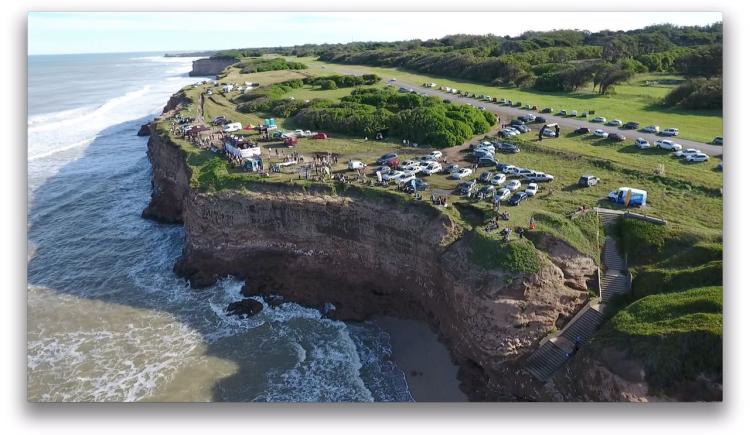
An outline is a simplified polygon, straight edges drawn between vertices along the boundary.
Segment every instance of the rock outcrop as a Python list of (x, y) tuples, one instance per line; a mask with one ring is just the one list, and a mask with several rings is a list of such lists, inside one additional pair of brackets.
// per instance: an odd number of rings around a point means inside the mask
[(217, 75), (227, 67), (237, 62), (237, 60), (233, 58), (206, 58), (193, 61), (192, 65), (192, 69), (189, 74), (191, 76), (208, 76), (212, 77)]

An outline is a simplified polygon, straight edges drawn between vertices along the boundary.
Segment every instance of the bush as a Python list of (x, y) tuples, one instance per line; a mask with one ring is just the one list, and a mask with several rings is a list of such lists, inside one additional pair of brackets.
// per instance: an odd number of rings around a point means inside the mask
[(338, 87), (335, 81), (331, 80), (325, 80), (321, 82), (320, 83), (320, 88), (324, 90), (330, 90), (337, 89)]
[[(253, 59), (240, 63), (238, 66), (243, 74), (279, 70), (298, 70), (308, 68), (305, 64), (298, 62), (293, 62), (280, 58), (266, 59), (262, 58), (260, 59)], [(232, 57), (236, 57), (239, 55), (235, 53)]]
[(723, 86), (721, 77), (712, 79), (698, 79), (688, 80), (674, 89), (664, 97), (663, 104), (672, 107), (679, 107), (687, 109), (722, 109), (723, 105)]
[(636, 219), (627, 219), (623, 218), (618, 220), (614, 228), (614, 232), (619, 241), (619, 245), (622, 250), (627, 256), (629, 262), (634, 263), (643, 264), (651, 262), (658, 258), (664, 246), (668, 236), (667, 227), (664, 225), (659, 225)]

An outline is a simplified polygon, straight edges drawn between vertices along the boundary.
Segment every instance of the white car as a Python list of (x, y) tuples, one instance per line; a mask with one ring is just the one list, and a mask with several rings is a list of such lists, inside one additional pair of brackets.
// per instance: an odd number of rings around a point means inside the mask
[(529, 184), (526, 189), (525, 192), (528, 196), (534, 196), (538, 191), (538, 185), (535, 183), (529, 183)]
[(422, 162), (433, 162), (437, 160), (438, 159), (431, 155), (426, 155), (419, 157), (419, 161)]
[(505, 137), (518, 135), (521, 133), (517, 130), (512, 128), (505, 128), (501, 130), (501, 134)]
[(654, 143), (660, 148), (665, 149), (673, 151), (678, 151), (682, 149), (682, 145), (674, 143), (673, 141), (665, 139), (661, 140), (658, 140)]
[(556, 133), (554, 130), (547, 128), (545, 128), (544, 130), (543, 128), (542, 135), (545, 137), (556, 137)]
[(607, 138), (608, 137), (608, 133), (605, 131), (601, 129), (597, 129), (593, 131), (593, 135), (597, 137), (603, 138)]
[(366, 164), (359, 160), (350, 160), (347, 166), (349, 170), (353, 170), (362, 169), (366, 167)]
[(574, 117), (578, 116), (578, 114), (577, 110), (573, 110), (568, 113), (568, 116)]
[(501, 188), (496, 191), (493, 197), (493, 202), (497, 203), (506, 200), (510, 197), (512, 193), (509, 189), (505, 188)]
[(405, 174), (403, 173), (405, 172), (393, 170), (389, 172), (383, 175), (382, 174), (382, 179), (387, 182), (394, 181), (399, 177)]
[(512, 180), (506, 184), (505, 188), (509, 189), (510, 191), (514, 191), (518, 190), (521, 186), (521, 182), (518, 180)]
[(452, 172), (451, 173), (450, 177), (453, 179), (461, 179), (468, 176), (472, 174), (472, 170), (468, 168), (459, 168), (459, 169)]
[(691, 154), (686, 157), (686, 161), (689, 162), (705, 162), (709, 160), (709, 156), (703, 153), (694, 153), (696, 154)]
[(527, 179), (539, 182), (549, 181), (553, 181), (554, 180), (554, 176), (547, 174), (543, 172), (536, 172), (526, 177)]
[(644, 128), (643, 129), (644, 132), (651, 133), (659, 133), (660, 129), (658, 125), (651, 125)]
[(531, 174), (535, 172), (534, 170), (523, 168), (519, 168), (516, 172), (515, 176), (516, 175), (522, 177), (526, 177), (526, 176)]
[(516, 167), (512, 165), (508, 165), (503, 168), (502, 171), (504, 174), (513, 175), (517, 173), (519, 168)]
[(617, 119), (613, 119), (606, 123), (606, 124), (611, 126), (615, 126), (619, 127), (623, 125), (623, 123), (621, 120)]
[(398, 184), (406, 183), (415, 179), (416, 178), (414, 174), (412, 173), (405, 173), (395, 178), (393, 181)]
[(421, 173), (425, 175), (429, 175), (441, 172), (442, 171), (442, 167), (439, 163), (435, 162), (430, 162), (420, 170)]
[(405, 172), (417, 172), (422, 169), (421, 168), (418, 162), (411, 162), (407, 164), (403, 164), (399, 165), (399, 169)]
[(375, 168), (374, 167), (374, 172), (379, 172), (382, 174), (390, 173), (391, 169), (389, 166), (383, 165), (384, 166), (379, 166)]
[(639, 148), (640, 149), (646, 149), (651, 147), (651, 145), (648, 141), (640, 137), (635, 140), (635, 146)]
[(678, 158), (686, 157), (692, 154), (700, 153), (700, 151), (696, 149), (689, 148), (684, 150), (679, 150), (673, 153), (674, 156)]
[(442, 157), (443, 153), (440, 151), (439, 151), (435, 150), (437, 151), (432, 151), (429, 155), (436, 159)]
[(592, 119), (591, 122), (600, 123), (604, 123), (608, 120), (604, 117), (599, 116)]
[(679, 129), (675, 128), (667, 128), (661, 132), (662, 135), (667, 136), (671, 136), (675, 137), (679, 135)]
[(494, 174), (490, 180), (491, 185), (500, 185), (505, 182), (506, 178), (506, 175), (501, 173), (496, 173), (498, 174)]

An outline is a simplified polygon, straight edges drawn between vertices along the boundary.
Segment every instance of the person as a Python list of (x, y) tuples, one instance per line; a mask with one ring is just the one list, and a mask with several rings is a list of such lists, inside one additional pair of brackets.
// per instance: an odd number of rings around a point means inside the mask
[(543, 136), (543, 134), (544, 128), (543, 128), (539, 130), (538, 139), (540, 141), (542, 140)]
[(555, 128), (555, 137), (559, 137), (560, 131), (560, 129), (558, 125), (556, 125)]
[(535, 220), (533, 216), (529, 218), (529, 230), (534, 230), (536, 227)]

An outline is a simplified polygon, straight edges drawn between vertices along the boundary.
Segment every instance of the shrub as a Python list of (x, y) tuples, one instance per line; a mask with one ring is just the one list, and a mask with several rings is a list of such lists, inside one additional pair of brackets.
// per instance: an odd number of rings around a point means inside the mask
[(659, 256), (667, 238), (667, 227), (636, 219), (627, 219), (623, 218), (618, 220), (614, 228), (614, 232), (619, 241), (620, 248), (628, 256), (628, 260), (632, 262), (641, 264), (653, 261)]
[(705, 79), (698, 79), (688, 80), (675, 88), (668, 94), (664, 98), (662, 102), (665, 106), (679, 107), (687, 109), (721, 109), (723, 106), (723, 87), (721, 78)]
[(526, 239), (518, 239), (507, 242), (500, 241), (496, 236), (487, 233), (480, 229), (478, 229), (473, 232), (471, 240), (471, 261), (480, 266), (489, 269), (499, 269), (512, 272), (525, 273), (537, 273), (540, 269), (540, 262), (537, 251), (532, 243)]
[(338, 87), (335, 81), (331, 80), (325, 80), (321, 82), (320, 83), (320, 88), (324, 90), (330, 90), (337, 89)]

